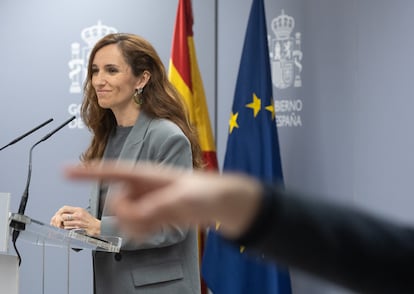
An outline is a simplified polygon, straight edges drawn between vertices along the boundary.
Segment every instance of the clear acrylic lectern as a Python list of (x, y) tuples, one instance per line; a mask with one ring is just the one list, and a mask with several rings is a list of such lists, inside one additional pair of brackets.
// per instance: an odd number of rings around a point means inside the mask
[(19, 238), (36, 245), (45, 246), (51, 246), (67, 248), (86, 249), (97, 250), (111, 252), (119, 252), (121, 245), (121, 238), (118, 237), (104, 236), (95, 237), (86, 235), (76, 230), (64, 230), (41, 222), (24, 215), (12, 213), (10, 217), (10, 221), (14, 221), (24, 225), (24, 230), (20, 231)]
[(18, 228), (19, 234), (18, 239), (39, 246), (43, 246), (43, 255), (42, 276), (43, 278), (42, 293), (44, 293), (44, 282), (45, 268), (44, 263), (45, 247), (51, 246), (65, 248), (67, 251), (67, 280), (66, 293), (69, 294), (70, 269), (69, 254), (72, 249), (85, 249), (112, 252), (119, 252), (121, 247), (122, 239), (118, 237), (106, 236), (101, 236), (97, 237), (85, 235), (78, 230), (68, 230), (60, 229), (31, 218), (25, 215), (15, 213), (11, 213), (9, 219), (9, 225), (15, 229)]

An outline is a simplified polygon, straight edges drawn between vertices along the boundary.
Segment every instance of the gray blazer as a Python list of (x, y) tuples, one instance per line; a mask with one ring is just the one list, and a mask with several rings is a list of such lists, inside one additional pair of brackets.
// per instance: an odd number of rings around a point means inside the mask
[[(196, 231), (187, 228), (171, 226), (163, 227), (160, 231), (141, 243), (137, 243), (123, 235), (117, 230), (115, 218), (109, 214), (108, 208), (104, 206), (101, 221), (101, 236), (119, 236), (123, 238), (123, 244), (120, 253), (110, 253), (97, 251), (93, 251), (94, 290), (95, 294), (127, 294), (131, 293), (160, 294), (200, 294), (200, 280), (198, 260), (198, 244)], [(119, 159), (131, 161), (131, 166), (137, 161), (150, 161), (188, 168), (192, 168), (192, 156), (190, 143), (179, 127), (169, 120), (151, 118), (143, 112), (141, 112), (122, 149)], [(95, 185), (90, 200), (90, 213), (97, 217), (99, 204), (99, 186)], [(111, 187), (109, 187), (107, 197), (111, 196)]]

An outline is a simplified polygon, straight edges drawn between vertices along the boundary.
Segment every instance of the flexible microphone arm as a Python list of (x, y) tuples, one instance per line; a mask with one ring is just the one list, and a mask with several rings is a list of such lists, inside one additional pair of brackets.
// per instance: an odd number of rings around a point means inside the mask
[[(28, 176), (27, 179), (26, 186), (21, 199), (18, 212), (19, 215), (24, 215), (25, 210), (28, 199), (30, 182), (31, 181), (32, 165), (32, 154), (33, 150), (37, 145), (46, 140), (69, 123), (77, 117), (73, 116), (66, 121), (57, 128), (46, 135), (41, 139), (31, 146), (29, 156)], [(12, 239), (14, 246), (15, 244), (20, 232), (25, 229), (25, 225), (23, 222), (19, 222), (12, 219), (10, 225), (13, 229)], [(21, 261), (19, 257), (19, 266)], [(16, 250), (17, 254), (19, 252)]]
[(0, 148), (0, 151), (11, 145), (15, 144), (16, 143), (27, 136), (39, 129), (46, 125), (47, 124), (53, 121), (53, 118), (50, 118), (50, 119), (44, 122), (31, 130), (20, 136), (4, 146)]
[(76, 116), (72, 116), (71, 118), (66, 121), (57, 128), (46, 135), (41, 139), (38, 141), (30, 148), (29, 157), (28, 175), (25, 189), (20, 202), (18, 213), (20, 214), (24, 214), (26, 206), (28, 199), (28, 195), (31, 178), (32, 166), (32, 152), (33, 150), (37, 145), (51, 137), (51, 136), (57, 132), (76, 118)]
[(29, 157), (28, 173), (27, 178), (25, 189), (22, 196), (19, 207), (18, 214), (24, 214), (26, 206), (28, 199), (29, 185), (30, 187), (32, 168), (32, 154), (34, 147), (38, 145), (41, 141), (39, 141), (30, 148)]

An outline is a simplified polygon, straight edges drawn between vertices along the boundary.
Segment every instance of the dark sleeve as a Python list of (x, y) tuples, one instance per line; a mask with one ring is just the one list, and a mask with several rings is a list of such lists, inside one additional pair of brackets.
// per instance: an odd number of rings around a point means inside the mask
[(290, 194), (275, 186), (265, 186), (263, 192), (263, 204), (255, 220), (249, 230), (235, 242), (269, 256), (282, 265), (293, 267), (362, 293), (414, 293), (414, 230), (399, 224), (390, 222), (368, 213), (351, 207), (342, 206), (315, 198), (309, 195), (300, 195)]

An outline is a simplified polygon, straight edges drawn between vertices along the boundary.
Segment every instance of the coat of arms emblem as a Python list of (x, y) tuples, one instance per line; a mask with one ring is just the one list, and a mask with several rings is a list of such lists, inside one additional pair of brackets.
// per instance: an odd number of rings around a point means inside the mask
[(81, 37), (86, 44), (83, 48), (80, 43), (75, 42), (71, 44), (71, 59), (68, 64), (70, 69), (69, 76), (71, 83), (69, 91), (71, 93), (81, 93), (81, 86), (86, 76), (86, 67), (89, 58), (90, 52), (97, 41), (106, 35), (112, 33), (116, 33), (117, 31), (115, 28), (104, 25), (99, 20), (98, 23), (90, 27), (87, 27), (81, 31)]
[(283, 9), (281, 14), (272, 20), (271, 24), (271, 28), (276, 38), (270, 38), (270, 44), (269, 48), (272, 76), (272, 81), (275, 87), (281, 89), (289, 88), (293, 85), (295, 87), (302, 87), (301, 75), (302, 67), (301, 61), (303, 55), (301, 49), (301, 35), (298, 31), (293, 38), (291, 35), (295, 26), (295, 22), (294, 18), (285, 14)]

